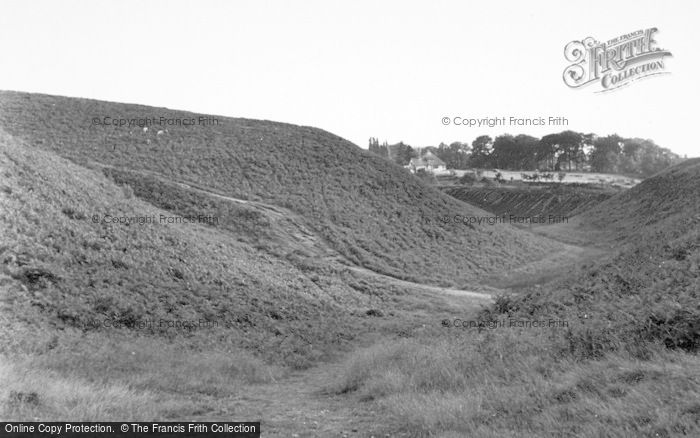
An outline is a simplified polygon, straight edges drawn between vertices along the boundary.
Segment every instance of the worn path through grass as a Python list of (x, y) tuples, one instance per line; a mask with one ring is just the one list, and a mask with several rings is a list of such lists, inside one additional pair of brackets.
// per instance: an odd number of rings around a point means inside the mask
[(262, 436), (271, 437), (353, 437), (386, 436), (379, 428), (384, 428), (380, 414), (372, 409), (371, 404), (360, 402), (351, 396), (329, 394), (323, 389), (336, 379), (342, 368), (344, 359), (330, 363), (324, 363), (303, 371), (295, 371), (284, 378), (273, 383), (251, 386), (234, 396), (217, 400), (219, 408), (194, 419), (196, 421), (219, 421), (224, 420), (247, 421), (261, 421)]

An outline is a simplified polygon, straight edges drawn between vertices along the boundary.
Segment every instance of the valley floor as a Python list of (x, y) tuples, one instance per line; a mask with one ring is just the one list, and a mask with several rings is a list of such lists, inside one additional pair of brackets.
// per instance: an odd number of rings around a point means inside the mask
[[(84, 381), (88, 392), (97, 384), (132, 391), (135, 401), (159, 400), (162, 407), (143, 411), (144, 418), (167, 420), (208, 421), (262, 421), (263, 436), (278, 437), (347, 437), (422, 436), (422, 432), (414, 432), (386, 414), (386, 407), (372, 401), (374, 396), (367, 397), (349, 390), (338, 390), (340, 382), (352, 368), (355, 360), (370, 349), (417, 339), (438, 341), (460, 329), (444, 327), (443, 321), (455, 318), (467, 320), (504, 290), (492, 286), (482, 285), (469, 290), (418, 284), (383, 275), (362, 267), (345, 265), (359, 278), (385, 288), (392, 287), (404, 290), (411, 296), (410, 307), (391, 316), (384, 315), (377, 331), (370, 330), (357, 337), (352, 350), (302, 370), (271, 370), (268, 377), (253, 375), (234, 376), (232, 381), (226, 375), (211, 376), (214, 385), (221, 386), (221, 391), (198, 390), (188, 391), (178, 387), (178, 380), (202, 379), (197, 359), (219, 361), (201, 353), (192, 352), (192, 363), (175, 370), (172, 382), (165, 378), (157, 384), (152, 381), (159, 368), (176, 354), (170, 346), (143, 344), (138, 341), (111, 341), (115, 346), (109, 348), (110, 352), (152, 350), (153, 355), (142, 358), (145, 364), (136, 367), (127, 360), (114, 368), (124, 367), (121, 372), (108, 371), (100, 378), (99, 366), (95, 362), (110, 361), (100, 350), (88, 352), (82, 340), (66, 341), (63, 352), (50, 351), (41, 353), (39, 361), (28, 357), (17, 363), (17, 358), (5, 357), (6, 378), (16, 382), (6, 386), (9, 394), (32, 394), (17, 376), (36, 380), (37, 393), (41, 393), (41, 381), (57, 373), (65, 382), (64, 386), (81, 386)], [(1, 417), (27, 421), (34, 417), (45, 419), (53, 416), (57, 419), (66, 414), (64, 408), (18, 403), (6, 405)], [(591, 254), (584, 249), (572, 248), (572, 253), (555, 255), (522, 268), (522, 272), (512, 273), (518, 278), (525, 273), (534, 274), (545, 265), (547, 272), (560, 270)], [(110, 404), (119, 402), (119, 398), (103, 401), (104, 407), (92, 414), (71, 416), (75, 418), (108, 420), (128, 413)], [(72, 357), (74, 368), (57, 364), (65, 361), (66, 356)], [(61, 399), (60, 387), (53, 396), (56, 403)], [(82, 345), (76, 351), (70, 347), (71, 343)], [(73, 403), (77, 406), (90, 401), (77, 400)], [(78, 360), (85, 356), (91, 356), (84, 362)], [(121, 355), (116, 362), (125, 360)]]
[[(403, 340), (394, 333), (369, 336), (357, 345), (357, 349), (328, 362), (318, 364), (310, 369), (294, 371), (274, 382), (252, 386), (234, 395), (219, 400), (211, 411), (195, 417), (194, 421), (219, 421), (232, 418), (244, 421), (261, 419), (265, 437), (396, 437), (423, 436), (426, 431), (412, 430), (404, 424), (397, 423), (395, 418), (386, 416), (386, 406), (372, 401), (373, 397), (337, 389), (339, 382), (351, 369), (358, 354)], [(444, 340), (446, 327), (440, 325), (443, 320), (457, 317), (464, 320), (475, 317), (476, 312), (498, 295), (506, 293), (508, 289), (544, 282), (577, 263), (601, 255), (601, 250), (572, 246), (568, 252), (553, 254), (542, 260), (535, 261), (490, 283), (500, 286), (479, 285), (469, 290), (418, 284), (386, 276), (358, 266), (348, 266), (352, 271), (365, 278), (385, 285), (390, 284), (409, 290), (420, 299), (429, 300), (438, 297), (450, 297), (444, 310), (438, 315), (431, 311), (419, 312), (419, 318), (404, 322), (419, 329), (411, 333), (410, 339), (433, 340), (437, 342)]]
[[(301, 370), (273, 368), (246, 355), (212, 352), (145, 340), (87, 339), (80, 334), (34, 356), (3, 356), (0, 375), (0, 398), (7, 400), (0, 411), (0, 418), (15, 420), (50, 419), (119, 420), (125, 418), (168, 421), (260, 421), (264, 437), (445, 437), (684, 436), (696, 429), (700, 416), (700, 373), (692, 371), (695, 358), (665, 351), (645, 362), (618, 354), (588, 365), (576, 361), (548, 359), (547, 335), (524, 330), (495, 333), (445, 327), (444, 320), (472, 318), (493, 295), (546, 282), (573, 265), (601, 255), (603, 250), (572, 246), (566, 254), (555, 254), (470, 291), (411, 283), (357, 267), (349, 267), (357, 276), (382, 287), (395, 287), (411, 292), (410, 306), (392, 315), (384, 315), (356, 337), (350, 350)], [(183, 359), (183, 347), (191, 352)]]

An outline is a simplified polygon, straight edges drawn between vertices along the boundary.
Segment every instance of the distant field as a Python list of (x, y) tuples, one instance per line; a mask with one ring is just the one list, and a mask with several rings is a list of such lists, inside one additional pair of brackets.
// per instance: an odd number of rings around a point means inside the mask
[[(567, 175), (560, 182), (565, 183), (606, 184), (630, 188), (641, 182), (641, 179), (615, 174), (592, 173), (584, 172), (575, 172), (561, 171)], [(482, 170), (481, 177), (491, 178), (495, 178), (497, 172), (501, 173), (503, 179), (507, 181), (523, 181), (522, 174), (532, 175), (536, 173), (532, 171)], [(454, 170), (455, 176), (460, 177), (467, 173), (475, 173), (470, 170)], [(552, 173), (554, 177), (553, 181), (559, 181), (557, 176), (560, 172), (556, 171), (539, 173)]]

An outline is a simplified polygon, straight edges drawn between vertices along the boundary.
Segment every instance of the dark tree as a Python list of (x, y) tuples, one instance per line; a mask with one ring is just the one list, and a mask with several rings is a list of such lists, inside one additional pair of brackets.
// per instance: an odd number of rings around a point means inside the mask
[(472, 151), (469, 160), (469, 166), (479, 168), (485, 167), (489, 166), (490, 159), (493, 148), (494, 140), (489, 136), (483, 135), (476, 138), (472, 143)]
[(631, 139), (624, 139), (623, 142), (620, 170), (621, 172), (637, 174), (644, 177), (650, 176), (680, 161), (680, 157), (669, 150), (658, 146), (651, 140), (633, 138)]
[(623, 140), (620, 136), (615, 134), (604, 137), (599, 137), (594, 140), (593, 145), (593, 149), (589, 156), (589, 163), (593, 172), (604, 172), (613, 173), (618, 171), (619, 156), (622, 150)]
[(445, 162), (447, 168), (454, 169), (465, 169), (468, 167), (469, 153), (469, 145), (466, 143), (458, 142), (454, 142), (449, 145), (441, 142), (434, 152), (439, 158)]
[(558, 144), (559, 140), (558, 134), (550, 134), (541, 138), (536, 148), (535, 159), (539, 169), (554, 170), (556, 165), (559, 152)]
[(538, 169), (537, 152), (539, 144), (539, 139), (528, 135), (520, 134), (514, 138), (516, 149), (516, 153), (509, 169), (515, 170), (519, 169), (526, 170), (534, 170)]
[(383, 157), (388, 157), (388, 151), (387, 146), (385, 141), (381, 146), (380, 146), (377, 138), (370, 137), (369, 142), (369, 151)]
[(513, 136), (509, 134), (504, 134), (495, 138), (493, 145), (490, 162), (491, 166), (501, 169), (510, 169), (514, 168), (513, 164), (517, 159), (518, 154), (517, 145)]

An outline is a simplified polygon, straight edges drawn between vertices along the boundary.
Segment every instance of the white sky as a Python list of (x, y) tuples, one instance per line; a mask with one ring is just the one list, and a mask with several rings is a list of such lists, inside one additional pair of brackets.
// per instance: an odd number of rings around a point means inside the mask
[[(272, 120), (321, 127), (366, 148), (370, 135), (392, 143), (401, 140), (415, 146), (437, 145), (440, 141), (471, 141), (480, 134), (523, 133), (538, 136), (564, 129), (553, 127), (519, 127), (473, 128), (441, 125), (441, 117), (515, 117), (567, 116), (570, 130), (650, 138), (680, 154), (699, 157), (697, 109), (700, 36), (694, 25), (700, 16), (698, 1), (591, 1), (574, 3), (559, 1), (333, 1), (329, 0), (277, 1), (4, 1), (0, 2), (0, 89), (36, 92), (160, 106), (211, 114)], [(571, 89), (563, 85), (562, 72), (568, 64), (562, 53), (566, 42), (590, 36), (602, 41), (649, 26), (659, 28), (656, 38), (659, 47), (670, 50), (674, 56), (665, 60), (670, 75), (651, 77), (614, 92), (597, 94), (591, 88)]]

